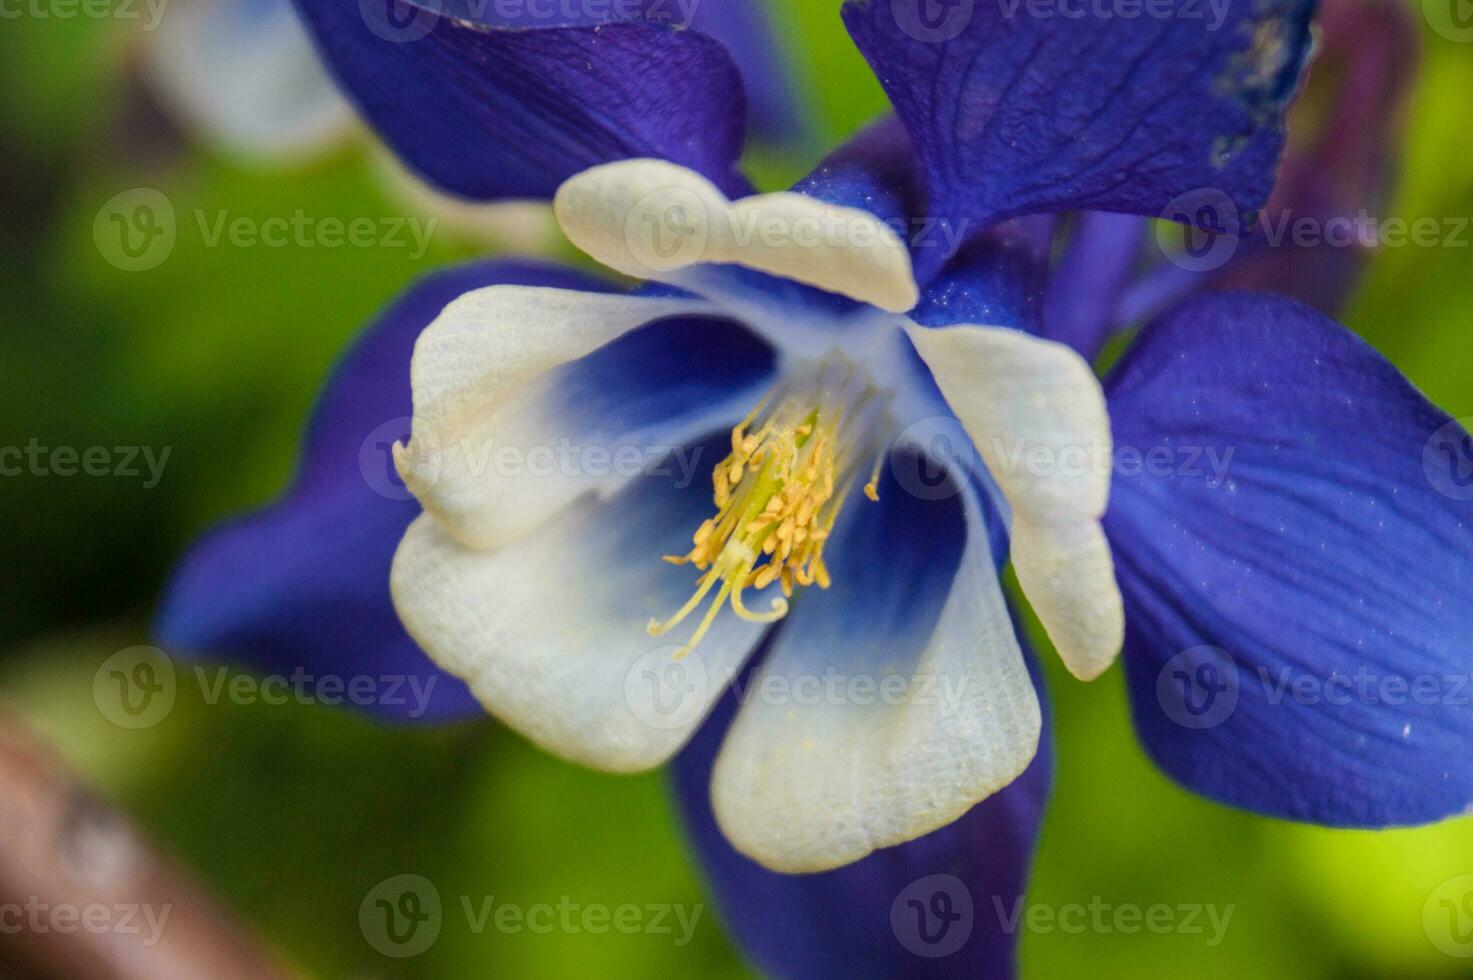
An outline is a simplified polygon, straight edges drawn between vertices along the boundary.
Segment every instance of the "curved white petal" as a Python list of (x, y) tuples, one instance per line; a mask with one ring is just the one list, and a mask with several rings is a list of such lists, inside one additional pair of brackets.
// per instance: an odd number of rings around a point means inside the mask
[(909, 310), (918, 300), (909, 252), (901, 238), (874, 215), (861, 209), (837, 206), (794, 192), (757, 195), (731, 203), (710, 181), (695, 172), (663, 160), (639, 159), (600, 165), (571, 178), (560, 187), (553, 204), (559, 223), (573, 243), (609, 268), (641, 278), (680, 282), (680, 270), (703, 263), (734, 263), (853, 298), (893, 312)]
[(724, 614), (694, 652), (676, 662), (677, 642), (647, 635), (649, 619), (669, 615), (689, 596), (694, 581), (690, 569), (661, 562), (661, 552), (683, 551), (709, 502), (704, 487), (684, 491), (696, 507), (672, 505), (668, 482), (656, 492), (639, 485), (608, 501), (585, 500), (558, 515), (539, 532), (501, 550), (469, 550), (452, 539), (426, 514), (411, 525), (396, 554), (390, 583), (396, 607), (409, 633), (442, 668), (464, 679), (489, 711), (547, 750), (574, 761), (608, 771), (633, 772), (660, 765), (686, 742), (761, 635), (762, 627)]
[(169, 7), (156, 25), (145, 22), (144, 74), (158, 95), (193, 126), (229, 150), (249, 156), (269, 158), (305, 156), (325, 148), (342, 138), (352, 127), (355, 114), (331, 81), (291, 3), (286, 0), (194, 0)]
[(406, 202), (416, 213), (433, 218), (437, 231), (444, 231), (458, 238), (525, 256), (553, 256), (564, 245), (550, 203), (544, 200), (506, 200), (487, 202), (465, 200), (443, 192), (415, 175), (386, 150), (379, 150), (375, 155), (379, 170), (390, 192)]
[(1113, 451), (1108, 415), (1102, 390), (1090, 366), (1069, 347), (1011, 329), (963, 325), (931, 330), (911, 323), (907, 332), (1013, 509), (1011, 558), (1023, 589), (1070, 671), (1082, 679), (1094, 679), (1111, 664), (1123, 641), (1124, 615), (1109, 546), (1099, 522), (1107, 506)]
[[(975, 501), (967, 497), (970, 529), (943, 571), (923, 570), (927, 555), (946, 550), (932, 545), (895, 556), (894, 567), (874, 569), (875, 560), (858, 566), (836, 549), (833, 588), (800, 594), (765, 663), (745, 688), (743, 702), (716, 761), (711, 787), (714, 812), (724, 833), (737, 849), (771, 869), (793, 873), (822, 871), (860, 859), (875, 849), (902, 843), (944, 826), (1021, 774), (1036, 753), (1041, 727), (1039, 704), (1004, 602)], [(882, 552), (905, 548), (904, 537), (892, 542), (884, 536), (917, 534), (915, 517), (872, 525), (858, 501), (849, 536), (835, 539), (830, 548), (868, 548), (879, 538)], [(881, 489), (881, 508), (899, 486)], [(917, 585), (908, 576), (940, 575)], [(858, 588), (845, 588), (850, 576), (859, 576)], [(954, 512), (948, 526), (962, 523)], [(859, 534), (871, 543), (855, 545)]]
[(609, 494), (642, 472), (642, 464), (621, 453), (638, 452), (652, 460), (670, 448), (741, 416), (754, 395), (750, 390), (726, 391), (696, 412), (641, 431), (625, 431), (591, 439), (567, 420), (577, 406), (569, 404), (560, 369), (652, 321), (673, 316), (711, 313), (709, 304), (691, 299), (638, 297), (547, 288), (502, 285), (473, 291), (452, 302), (418, 339), (411, 366), (414, 412), (411, 441), (394, 451), (402, 479), (447, 531), (467, 546), (486, 547), (511, 542), (584, 493)]

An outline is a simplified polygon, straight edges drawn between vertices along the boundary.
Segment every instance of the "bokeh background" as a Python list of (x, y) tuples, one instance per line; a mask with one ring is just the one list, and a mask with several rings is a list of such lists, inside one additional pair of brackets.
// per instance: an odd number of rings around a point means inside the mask
[[(434, 729), (383, 728), (339, 708), (205, 703), (196, 685), (184, 682), (171, 715), (146, 731), (118, 729), (93, 704), (92, 676), (112, 653), (150, 640), (149, 618), (174, 558), (213, 521), (272, 500), (292, 474), (302, 425), (333, 360), (379, 307), (425, 271), (487, 250), (444, 229), (418, 260), (403, 249), (211, 246), (183, 229), (166, 261), (148, 272), (123, 272), (99, 253), (92, 226), (103, 203), (128, 188), (157, 188), (186, 222), (195, 209), (259, 219), (305, 211), (319, 217), (414, 215), (365, 134), (303, 165), (267, 168), (224, 155), (180, 126), (138, 82), (143, 36), (133, 20), (20, 16), (0, 25), (0, 445), (169, 447), (163, 479), (23, 476), (0, 479), (0, 699), (213, 888), (269, 944), (309, 976), (500, 977), (750, 975), (719, 926), (673, 819), (662, 775), (603, 777), (543, 755), (492, 721)], [(1352, 977), (1469, 976), (1473, 962), (1445, 956), (1424, 931), (1423, 905), (1440, 882), (1473, 871), (1473, 821), (1380, 833), (1330, 831), (1275, 822), (1219, 807), (1180, 790), (1154, 769), (1132, 737), (1119, 667), (1088, 687), (1069, 679), (1034, 628), (1049, 678), (1057, 742), (1057, 783), (1043, 833), (1029, 901), (1050, 905), (1199, 903), (1234, 909), (1222, 943), (1194, 934), (1022, 931), (1023, 975)], [(1473, 231), (1457, 247), (1385, 249), (1373, 259), (1345, 319), (1454, 416), (1473, 416)], [(691, 942), (681, 948), (668, 935), (472, 933), (451, 914), (434, 948), (413, 960), (387, 960), (365, 942), (358, 905), (376, 882), (404, 872), (428, 876), (450, 903), (462, 894), (517, 903), (709, 903)], [(1426, 38), (1398, 158), (1401, 178), (1388, 213), (1409, 219), (1473, 215), (1473, 154), (1469, 153), (1473, 47), (1438, 34), (1412, 4)], [(841, 28), (834, 0), (805, 0), (773, 9), (813, 130), (802, 148), (753, 152), (764, 186), (780, 187), (886, 103)]]

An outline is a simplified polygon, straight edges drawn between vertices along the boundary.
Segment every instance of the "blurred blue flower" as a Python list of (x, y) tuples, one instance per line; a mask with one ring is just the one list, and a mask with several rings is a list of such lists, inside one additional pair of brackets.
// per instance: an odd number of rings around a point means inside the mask
[[(192, 128), (228, 152), (253, 160), (288, 160), (307, 156), (338, 143), (351, 128), (354, 113), (322, 62), (292, 0), (188, 0), (149, 23), (143, 35), (142, 70), (155, 93)], [(501, 26), (547, 26), (550, 21), (577, 17), (579, 6), (613, 11), (641, 6), (651, 18), (677, 21), (720, 40), (738, 65), (750, 100), (752, 137), (773, 144), (794, 142), (804, 134), (804, 110), (795, 100), (776, 37), (761, 7), (741, 0), (701, 0), (697, 3), (668, 0), (629, 0), (625, 3), (559, 4), (520, 0), (467, 0), (445, 4), (431, 0), (428, 11), (401, 1), (377, 11), (372, 3), (344, 3), (338, 13), (361, 19), (360, 27), (374, 27), (391, 39), (408, 23), (407, 38), (415, 33), (417, 13), (438, 17), (434, 11)]]
[(441, 677), (430, 710), (439, 720), (488, 708), (545, 748), (620, 772), (675, 761), (682, 808), (734, 934), (766, 971), (788, 976), (997, 976), (1012, 973), (1015, 936), (991, 907), (1011, 907), (1021, 893), (1049, 779), (1044, 710), (996, 577), (1006, 558), (1067, 667), (1083, 679), (1105, 671), (1122, 644), (1135, 721), (1148, 750), (1181, 783), (1214, 798), (1282, 817), (1355, 827), (1424, 822), (1464, 811), (1473, 799), (1470, 710), (1447, 701), (1297, 697), (1299, 678), (1446, 676), (1461, 670), (1473, 633), (1473, 532), (1468, 501), (1438, 490), (1423, 449), (1452, 423), (1371, 349), (1318, 312), (1284, 299), (1240, 293), (1203, 293), (1153, 319), (1102, 385), (1049, 316), (1051, 216), (1063, 210), (1158, 215), (1182, 194), (1209, 187), (1244, 214), (1266, 199), (1283, 145), (1282, 116), (1300, 80), (1313, 3), (1281, 0), (1201, 18), (1056, 20), (968, 4), (966, 22), (939, 26), (903, 3), (850, 1), (843, 19), (892, 99), (897, 115), (865, 130), (786, 194), (755, 195), (737, 166), (745, 125), (742, 81), (728, 53), (705, 35), (640, 18), (511, 30), (439, 16), (377, 23), (335, 0), (303, 0), (304, 13), (334, 70), (380, 133), (421, 175), (464, 197), (551, 197), (567, 236), (609, 268), (650, 282), (631, 293), (572, 270), (521, 262), (485, 262), (432, 275), (391, 306), (337, 369), (312, 423), (300, 474), (284, 501), (206, 538), (179, 570), (160, 617), (162, 639), (174, 649), (238, 657), (271, 669)]

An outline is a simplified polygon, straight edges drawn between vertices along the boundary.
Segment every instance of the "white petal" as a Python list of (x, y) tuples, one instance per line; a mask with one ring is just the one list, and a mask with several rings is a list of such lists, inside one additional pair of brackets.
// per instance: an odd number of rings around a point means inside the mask
[(1069, 670), (1082, 679), (1094, 679), (1111, 664), (1121, 645), (1124, 628), (1123, 608), (1107, 540), (1099, 523), (1107, 504), (1113, 454), (1108, 415), (1103, 393), (1091, 367), (1069, 347), (1010, 329), (964, 325), (931, 330), (912, 324), (907, 330), (941, 390), (968, 433), (1013, 510), (1012, 561), (1024, 591)]
[(241, 0), (197, 0), (169, 8), (156, 25), (144, 21), (145, 75), (158, 95), (194, 126), (229, 150), (252, 157), (281, 158), (307, 156), (340, 140), (353, 126), (355, 115), (329, 77), (290, 1), (260, 2)]
[(608, 771), (633, 772), (661, 765), (687, 741), (761, 634), (761, 627), (724, 614), (696, 650), (678, 663), (673, 659), (680, 640), (650, 638), (646, 630), (649, 619), (668, 616), (691, 594), (693, 571), (660, 561), (661, 551), (684, 550), (710, 501), (704, 486), (684, 491), (695, 507), (667, 505), (650, 497), (670, 498), (668, 486), (655, 495), (643, 484), (610, 501), (585, 500), (558, 515), (538, 533), (500, 550), (482, 551), (461, 547), (426, 514), (409, 527), (394, 560), (391, 583), (396, 609), (412, 637), (447, 671), (466, 680), (477, 698), (492, 713), (547, 750), (574, 761)]
[(417, 213), (433, 219), (436, 232), (444, 231), (453, 236), (485, 246), (526, 256), (553, 256), (564, 245), (550, 203), (544, 200), (509, 200), (483, 202), (461, 199), (437, 189), (411, 172), (389, 152), (380, 149), (375, 155), (378, 168), (391, 192), (401, 198)]
[[(896, 577), (916, 573), (923, 555), (898, 555), (895, 569), (879, 569), (865, 587), (845, 594), (845, 578), (863, 569), (835, 570), (830, 591), (801, 593), (766, 662), (745, 688), (744, 699), (713, 770), (712, 801), (719, 826), (738, 850), (773, 870), (792, 873), (823, 871), (857, 860), (878, 848), (902, 843), (944, 826), (1021, 774), (1036, 754), (1041, 725), (1039, 705), (1003, 599), (984, 530), (969, 499), (974, 522), (949, 580), (927, 586), (937, 607), (917, 614), (925, 596), (907, 595)], [(857, 533), (883, 537), (887, 524), (869, 529), (861, 512), (854, 515)], [(900, 488), (882, 489), (880, 508)], [(836, 537), (830, 549), (852, 543)], [(904, 694), (892, 685), (910, 682)]]
[[(655, 320), (676, 315), (710, 313), (709, 305), (697, 300), (635, 297), (546, 288), (502, 285), (473, 291), (452, 302), (418, 339), (411, 367), (414, 413), (411, 442), (394, 453), (403, 481), (448, 531), (467, 546), (486, 547), (514, 540), (584, 493), (610, 494), (635, 475), (612, 464), (595, 468), (554, 458), (560, 443), (579, 437), (563, 419), (558, 369)], [(675, 432), (621, 433), (621, 441), (637, 447), (641, 436), (703, 435), (753, 398), (752, 392), (736, 391), (678, 423)]]
[(731, 202), (709, 180), (690, 170), (662, 160), (638, 159), (601, 165), (567, 180), (558, 191), (553, 205), (560, 225), (574, 244), (605, 265), (631, 276), (680, 283), (679, 271), (701, 263), (734, 263), (830, 291), (897, 313), (913, 308), (918, 297), (908, 249), (899, 236), (869, 211), (832, 205), (805, 195), (789, 192), (759, 195)]

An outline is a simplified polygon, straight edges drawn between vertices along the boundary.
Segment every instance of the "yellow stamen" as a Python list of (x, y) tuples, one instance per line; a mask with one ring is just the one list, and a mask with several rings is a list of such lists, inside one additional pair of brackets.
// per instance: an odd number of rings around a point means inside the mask
[(885, 457), (883, 453), (878, 453), (874, 462), (868, 482), (864, 485), (863, 490), (867, 498), (873, 502), (879, 502), (878, 482), (882, 465)]
[[(718, 512), (698, 527), (688, 554), (665, 556), (667, 563), (693, 566), (702, 571), (695, 593), (669, 620), (649, 622), (650, 635), (663, 635), (692, 614), (721, 580), (722, 584), (690, 639), (675, 656), (684, 657), (706, 636), (722, 606), (729, 604), (736, 615), (749, 622), (772, 623), (786, 615), (796, 587), (814, 585), (826, 589), (832, 584), (822, 556), (844, 498), (854, 482), (851, 450), (858, 441), (854, 431), (871, 419), (854, 409), (865, 404), (871, 392), (868, 388), (856, 402), (844, 393), (853, 375), (843, 377), (836, 388), (821, 388), (815, 406), (785, 399), (763, 418), (766, 398), (731, 431), (731, 453), (713, 469), (713, 500)], [(776, 582), (783, 595), (773, 598), (768, 612), (753, 612), (742, 600), (745, 589), (761, 591)], [(875, 501), (879, 462), (864, 493)]]

